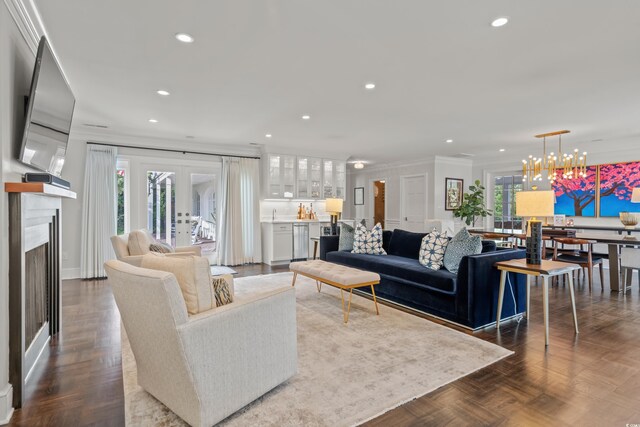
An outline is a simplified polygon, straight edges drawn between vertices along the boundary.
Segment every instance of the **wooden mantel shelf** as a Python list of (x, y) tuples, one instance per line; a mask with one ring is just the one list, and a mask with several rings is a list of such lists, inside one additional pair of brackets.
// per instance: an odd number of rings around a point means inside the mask
[(11, 182), (5, 182), (5, 192), (10, 193), (39, 193), (43, 195), (66, 198), (76, 199), (76, 193), (70, 190), (44, 183), (33, 183)]

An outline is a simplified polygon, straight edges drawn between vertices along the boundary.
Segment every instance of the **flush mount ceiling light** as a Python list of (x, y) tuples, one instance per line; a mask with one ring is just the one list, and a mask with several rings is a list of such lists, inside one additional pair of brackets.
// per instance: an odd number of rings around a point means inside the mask
[(301, 118), (304, 120), (309, 120), (311, 118), (310, 115), (303, 115)]
[(448, 139), (444, 142), (448, 143), (452, 143), (454, 141), (452, 139)]
[(157, 94), (163, 96), (168, 96), (171, 94), (168, 91), (164, 90), (157, 90)]
[(364, 168), (364, 164), (361, 162), (355, 162), (354, 164), (354, 168), (357, 169), (362, 169)]
[(147, 120), (151, 123), (158, 123), (158, 120), (152, 118), (152, 119)]
[(506, 17), (499, 17), (495, 19), (494, 19), (491, 24), (492, 27), (501, 27), (505, 25), (509, 22), (509, 19)]
[(186, 33), (177, 33), (176, 35), (175, 33), (175, 38), (179, 41), (185, 43), (193, 43), (195, 39), (194, 38), (194, 37)]
[(503, 148), (499, 149), (500, 152), (504, 152), (507, 151)]
[(365, 85), (365, 89), (370, 90), (372, 90), (376, 87), (375, 83), (368, 83), (366, 84)]
[(268, 138), (272, 138), (272, 134), (265, 134), (265, 137)]

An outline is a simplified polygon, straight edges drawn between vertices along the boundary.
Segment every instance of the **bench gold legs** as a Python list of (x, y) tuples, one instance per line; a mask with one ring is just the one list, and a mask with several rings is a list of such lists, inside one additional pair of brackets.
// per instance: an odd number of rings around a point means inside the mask
[(343, 313), (344, 324), (348, 323), (349, 315), (353, 289), (349, 289), (349, 297), (347, 306), (345, 311), (345, 307), (344, 294), (342, 287), (340, 290), (341, 294)]
[(322, 282), (321, 282), (317, 280), (316, 279), (316, 284), (318, 292), (321, 292), (322, 284)]
[(297, 275), (297, 274), (299, 274), (294, 272), (293, 274), (292, 287), (294, 286), (296, 281)]
[(371, 284), (371, 290), (375, 307), (376, 309), (376, 314), (379, 315), (379, 311), (376, 297), (373, 284), (372, 286)]

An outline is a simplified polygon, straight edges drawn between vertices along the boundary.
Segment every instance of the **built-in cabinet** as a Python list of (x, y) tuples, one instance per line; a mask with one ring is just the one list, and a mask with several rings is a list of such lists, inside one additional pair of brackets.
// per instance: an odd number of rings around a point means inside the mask
[(266, 198), (322, 199), (332, 197), (345, 198), (346, 178), (346, 162), (341, 160), (323, 159), (310, 157), (274, 154), (267, 154), (268, 167), (266, 178)]

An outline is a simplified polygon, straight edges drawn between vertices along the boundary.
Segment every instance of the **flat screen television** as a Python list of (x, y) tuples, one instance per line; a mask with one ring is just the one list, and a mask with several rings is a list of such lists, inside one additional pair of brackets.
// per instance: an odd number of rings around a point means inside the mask
[(59, 177), (63, 167), (64, 163), (75, 103), (75, 98), (57, 62), (44, 35), (39, 43), (28, 102), (26, 112), (26, 123), (19, 158), (21, 162), (32, 167)]

